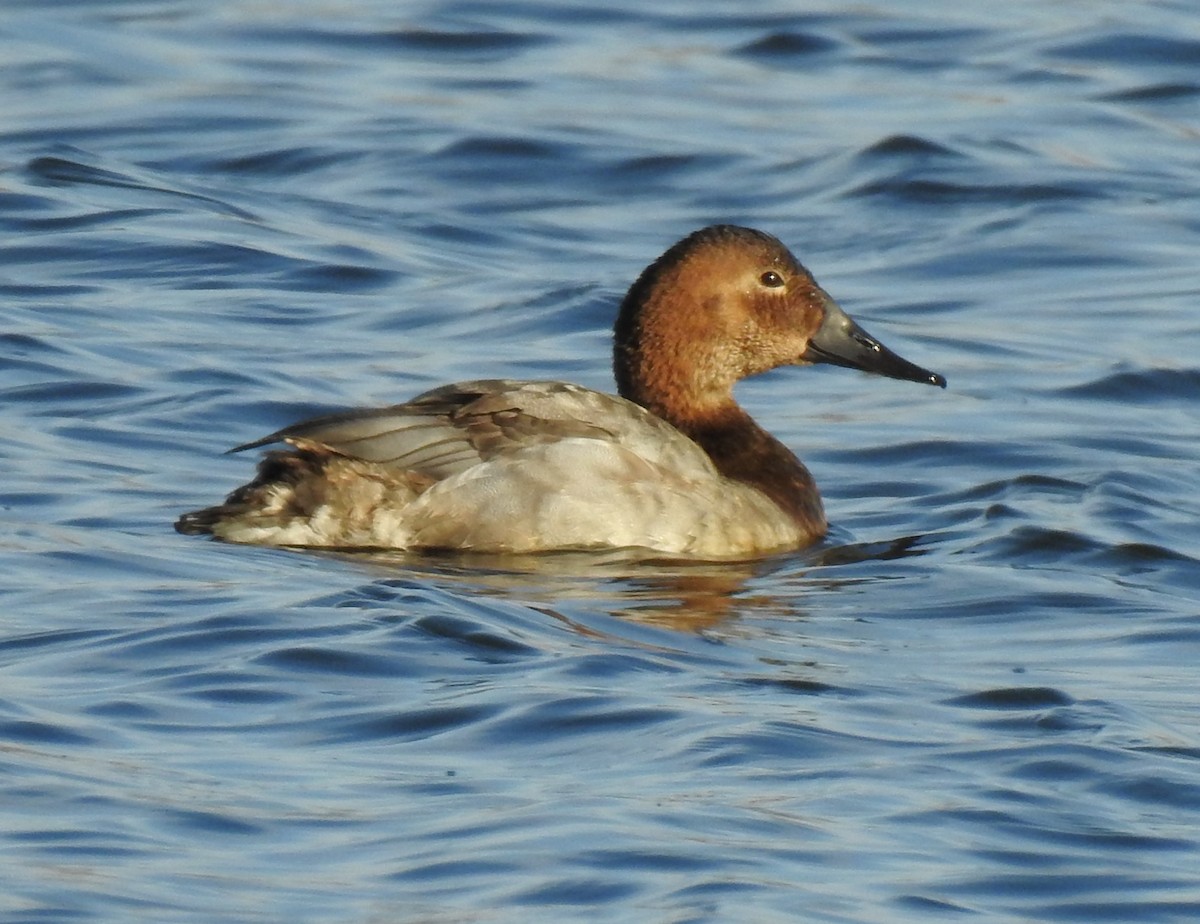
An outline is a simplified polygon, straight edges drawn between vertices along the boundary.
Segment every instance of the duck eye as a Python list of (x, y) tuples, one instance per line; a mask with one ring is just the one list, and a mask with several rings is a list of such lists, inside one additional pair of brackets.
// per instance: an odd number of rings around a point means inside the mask
[(784, 286), (784, 279), (777, 273), (773, 271), (767, 271), (760, 276), (760, 282), (763, 286), (774, 288)]

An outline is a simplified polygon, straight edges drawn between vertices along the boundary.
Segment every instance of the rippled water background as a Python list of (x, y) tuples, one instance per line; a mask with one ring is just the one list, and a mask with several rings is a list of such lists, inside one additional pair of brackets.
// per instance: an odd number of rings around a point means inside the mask
[[(1190, 2), (836, 3), (259, 2), (156, 0), (44, 4), (30, 0), (0, 9), (0, 523), (0, 918), (7, 922), (180, 921), (1193, 921), (1200, 917), (1200, 282), (1200, 22)], [(811, 464), (836, 527), (824, 546), (750, 565), (666, 565), (576, 554), (523, 561), (369, 558), (235, 547), (174, 535), (170, 521), (248, 478), (254, 460), (221, 451), (314, 411), (399, 400), (446, 380), (482, 376), (565, 378), (609, 389), (608, 333), (616, 301), (641, 267), (680, 235), (714, 220), (748, 223), (783, 237), (843, 305), (899, 352), (949, 376), (948, 392), (831, 369), (779, 371), (742, 387), (742, 401)]]

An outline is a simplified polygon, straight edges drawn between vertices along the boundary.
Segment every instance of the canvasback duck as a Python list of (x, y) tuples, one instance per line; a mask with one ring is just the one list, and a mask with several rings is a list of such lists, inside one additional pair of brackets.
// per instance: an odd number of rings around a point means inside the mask
[(230, 542), (300, 547), (413, 549), (521, 553), (555, 550), (637, 547), (671, 555), (710, 558), (743, 558), (805, 545), (825, 535), (827, 524), (820, 497), (809, 471), (789, 449), (759, 426), (736, 402), (731, 389), (740, 379), (784, 365), (828, 363), (943, 387), (946, 379), (896, 356), (848, 317), (778, 239), (756, 230), (720, 224), (697, 231), (671, 247), (641, 274), (621, 303), (614, 330), (614, 371), (620, 397), (561, 382), (482, 380), (444, 386), (392, 407), (352, 410), (295, 424), (230, 452), (284, 442), (292, 448), (267, 452), (253, 481), (236, 490), (220, 505), (185, 514), (175, 524), (180, 533), (209, 534)]

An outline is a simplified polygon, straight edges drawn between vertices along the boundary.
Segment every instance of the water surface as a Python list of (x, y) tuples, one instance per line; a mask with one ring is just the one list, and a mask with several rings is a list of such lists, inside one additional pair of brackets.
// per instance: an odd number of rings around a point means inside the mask
[[(268, 3), (9, 3), (0, 15), (0, 387), (5, 439), (0, 444), (0, 864), (4, 921), (926, 921), (1183, 922), (1200, 917), (1200, 627), (1197, 252), (1200, 26), (1188, 4), (750, 4)], [(564, 378), (609, 390), (608, 335), (617, 300), (641, 268), (679, 236), (714, 220), (753, 224), (786, 240), (839, 302), (900, 353), (949, 377), (947, 392), (831, 369), (778, 371), (741, 387), (742, 402), (813, 468), (835, 527), (819, 547), (743, 565), (654, 562), (614, 553), (511, 560), (312, 554), (228, 546), (173, 534), (177, 513), (212, 502), (251, 474), (253, 459), (222, 452), (305, 415), (358, 404), (391, 403), (448, 380), (489, 376)]]

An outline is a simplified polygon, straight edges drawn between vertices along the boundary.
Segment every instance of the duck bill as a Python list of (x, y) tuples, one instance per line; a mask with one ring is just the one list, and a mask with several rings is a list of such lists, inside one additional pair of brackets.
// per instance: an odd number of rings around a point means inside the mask
[(945, 388), (947, 383), (943, 376), (920, 367), (895, 354), (863, 329), (826, 295), (824, 299), (825, 316), (821, 325), (811, 339), (801, 359), (805, 362), (831, 364), (873, 373), (897, 379), (925, 383)]

